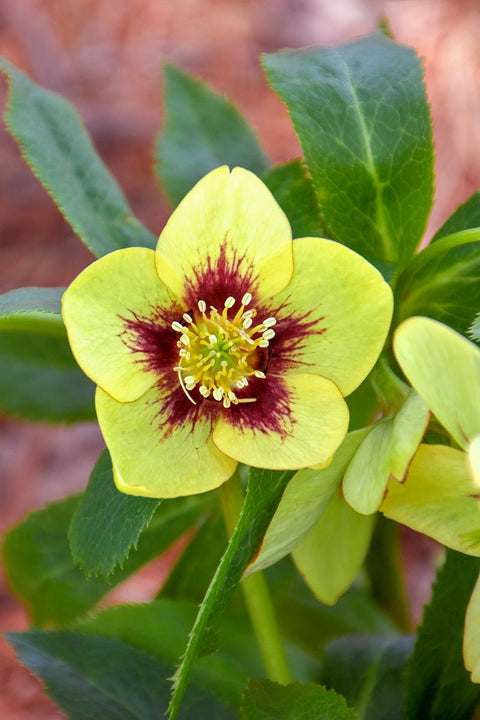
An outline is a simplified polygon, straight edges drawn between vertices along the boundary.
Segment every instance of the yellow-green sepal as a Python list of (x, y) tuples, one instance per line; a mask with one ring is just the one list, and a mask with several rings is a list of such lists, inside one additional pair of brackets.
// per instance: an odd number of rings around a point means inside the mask
[(119, 403), (101, 389), (97, 388), (96, 407), (99, 424), (114, 465), (114, 479), (118, 489), (128, 494), (156, 498), (169, 498), (200, 493), (216, 488), (231, 477), (237, 465), (236, 461), (220, 452), (212, 442), (210, 422), (199, 417), (194, 423), (189, 421), (177, 426), (170, 426), (166, 401), (166, 392), (156, 385), (135, 401), (128, 403)]
[(375, 363), (383, 347), (391, 321), (393, 302), (391, 289), (377, 270), (362, 257), (345, 246), (330, 240), (315, 238), (303, 238), (294, 241), (294, 274), (288, 286), (275, 297), (277, 321), (292, 316), (304, 317), (309, 328), (294, 355), (299, 372), (304, 372), (303, 368), (308, 367), (308, 372), (321, 374), (336, 383), (344, 396), (350, 394), (366, 377)]
[(396, 329), (393, 345), (396, 357), (405, 375), (423, 398), (434, 414), (461, 447), (467, 448), (470, 440), (480, 434), (480, 348), (460, 334), (440, 322), (424, 317), (411, 317), (404, 322)]
[(389, 483), (386, 497), (380, 508), (386, 516), (415, 530), (429, 536), (448, 547), (470, 555), (480, 556), (480, 505), (478, 501), (478, 489), (473, 483), (466, 455), (462, 451), (443, 445), (430, 445), (422, 444), (412, 462), (405, 482), (401, 484), (393, 480)]
[(120, 402), (130, 402), (141, 396), (158, 378), (158, 372), (148, 367), (148, 359), (145, 353), (135, 347), (137, 340), (135, 333), (128, 325), (128, 321), (134, 322), (137, 318), (154, 319), (158, 313), (159, 308), (172, 307), (178, 302), (158, 279), (155, 268), (154, 251), (146, 248), (128, 248), (108, 254), (88, 266), (68, 287), (62, 298), (62, 312), (73, 354), (83, 371), (98, 385)]
[(277, 430), (260, 427), (233, 424), (226, 415), (219, 417), (213, 431), (213, 439), (219, 450), (245, 464), (257, 467), (282, 470), (299, 468), (327, 462), (341, 443), (347, 432), (349, 415), (347, 406), (335, 383), (317, 375), (298, 375), (291, 373), (286, 373), (283, 379), (285, 396), (288, 408), (281, 427)]
[(183, 297), (186, 281), (191, 282), (202, 269), (216, 268), (221, 257), (228, 263), (238, 276), (248, 277), (252, 275), (259, 296), (268, 297), (282, 289), (288, 284), (293, 271), (291, 230), (288, 220), (268, 189), (252, 172), (236, 167), (231, 172), (227, 166), (222, 166), (204, 176), (184, 198), (169, 219), (159, 238), (156, 251), (157, 272), (164, 283), (179, 297)]

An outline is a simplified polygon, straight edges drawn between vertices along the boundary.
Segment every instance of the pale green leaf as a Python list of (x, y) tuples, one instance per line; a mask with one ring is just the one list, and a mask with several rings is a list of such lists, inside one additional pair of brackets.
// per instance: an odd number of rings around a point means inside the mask
[(405, 402), (396, 415), (378, 423), (371, 431), (356, 452), (345, 473), (343, 488), (345, 499), (357, 512), (367, 515), (376, 512), (380, 506), (388, 483), (391, 478), (400, 482), (404, 479), (408, 466), (424, 435), (430, 419), (430, 413), (425, 403), (415, 390), (411, 390)]
[(317, 598), (324, 604), (334, 604), (353, 582), (366, 557), (375, 523), (375, 515), (364, 516), (354, 511), (344, 499), (341, 490), (338, 490), (313, 528), (301, 544), (294, 549), (292, 554), (297, 568)]
[(262, 542), (260, 551), (254, 562), (248, 568), (248, 574), (273, 564), (289, 553), (304, 539), (314, 526), (326, 508), (341, 482), (346, 469), (354, 453), (369, 432), (368, 428), (349, 433), (325, 469), (304, 469), (296, 473), (288, 485)]
[(396, 331), (393, 343), (395, 355), (405, 375), (432, 411), (460, 446), (466, 448), (470, 440), (480, 433), (480, 349), (472, 342), (450, 328), (429, 318), (413, 317), (405, 321)]

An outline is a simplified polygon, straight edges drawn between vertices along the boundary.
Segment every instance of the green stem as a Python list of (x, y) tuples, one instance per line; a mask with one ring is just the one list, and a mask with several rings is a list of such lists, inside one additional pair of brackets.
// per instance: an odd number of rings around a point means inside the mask
[(387, 611), (401, 629), (407, 632), (412, 632), (411, 621), (405, 590), (404, 577), (401, 565), (400, 556), (399, 525), (379, 513), (369, 553), (367, 557), (366, 567), (371, 583), (373, 596)]
[[(242, 589), (251, 623), (257, 639), (264, 662), (268, 677), (272, 680), (284, 684), (290, 683), (293, 679), (283, 645), (281, 636), (268, 586), (262, 572), (259, 571), (243, 579), (240, 585)], [(220, 487), (220, 494), (225, 523), (228, 531), (231, 536), (238, 520), (243, 504), (243, 487), (239, 474), (235, 473), (231, 479)]]

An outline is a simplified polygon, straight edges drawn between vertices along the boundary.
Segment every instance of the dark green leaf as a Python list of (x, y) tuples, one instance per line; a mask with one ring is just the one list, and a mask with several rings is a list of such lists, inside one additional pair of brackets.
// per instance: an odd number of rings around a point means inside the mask
[(413, 638), (409, 637), (386, 638), (379, 636), (357, 636), (341, 638), (332, 642), (325, 650), (323, 680), (326, 686), (342, 694), (346, 699), (348, 704), (354, 707), (362, 720), (401, 720), (403, 716), (403, 676), (405, 665), (413, 647)]
[(279, 472), (255, 468), (251, 468), (247, 493), (239, 520), (198, 613), (182, 663), (175, 675), (174, 692), (170, 706), (171, 720), (177, 718), (182, 698), (188, 684), (194, 663), (200, 655), (213, 651), (216, 646), (216, 638), (213, 630), (219, 616), (241, 578), (244, 571), (259, 547), (267, 528), (284, 492), (286, 486), (293, 475), (293, 471)]
[(213, 513), (210, 517), (198, 531), (187, 547), (171, 573), (161, 592), (161, 597), (171, 598), (201, 602), (208, 588), (209, 583), (221, 559), (226, 541), (225, 523), (220, 513)]
[(95, 386), (80, 370), (71, 352), (61, 314), (61, 298), (64, 288), (23, 288), (0, 295), (0, 408), (7, 413), (35, 421), (66, 422), (95, 419), (94, 401)]
[(294, 587), (287, 597), (278, 599), (274, 592), (280, 625), (284, 635), (297, 644), (314, 657), (318, 657), (325, 644), (335, 638), (347, 634), (357, 633), (362, 634), (374, 633), (385, 634), (393, 634), (395, 629), (393, 624), (374, 602), (369, 595), (357, 588), (350, 588), (334, 606), (325, 606), (317, 600), (299, 579), (296, 587)]
[(354, 710), (348, 708), (344, 698), (333, 691), (318, 685), (296, 683), (285, 686), (280, 685), (268, 680), (252, 680), (247, 689), (242, 706), (241, 720), (359, 720)]
[(62, 319), (61, 300), (65, 288), (61, 287), (52, 288), (34, 287), (22, 287), (0, 295), (0, 328), (10, 330), (29, 332), (46, 332), (63, 337), (65, 336), (64, 324)]
[[(103, 718), (110, 720), (157, 720), (163, 716), (168, 706), (169, 680), (173, 667), (140, 650), (118, 639), (64, 632), (44, 632), (36, 630), (23, 633), (10, 634), (8, 638), (21, 661), (45, 683), (50, 696), (68, 715), (71, 720), (96, 720)], [(187, 694), (180, 718), (186, 720), (233, 720), (236, 716), (220, 702), (205, 693), (191, 687)]]
[(81, 499), (77, 496), (68, 498), (29, 515), (26, 520), (12, 529), (6, 534), (3, 546), (4, 563), (8, 579), (13, 590), (28, 607), (34, 624), (41, 625), (49, 624), (58, 625), (67, 623), (84, 614), (118, 583), (124, 580), (148, 562), (159, 555), (196, 522), (212, 500), (211, 493), (197, 496), (163, 501), (146, 530), (141, 535), (135, 552), (126, 559), (121, 569), (117, 569), (108, 580), (101, 577), (86, 578), (83, 572), (73, 561), (67, 536), (72, 517)]
[(456, 210), (437, 232), (433, 238), (432, 242), (467, 229), (480, 228), (480, 192), (477, 191), (465, 202), (459, 206)]
[(136, 547), (141, 532), (149, 523), (160, 502), (156, 499), (128, 495), (117, 490), (113, 480), (112, 463), (107, 449), (103, 451), (91, 475), (87, 488), (73, 516), (69, 531), (70, 547), (74, 561), (80, 564), (86, 573), (101, 574), (108, 577), (117, 565), (122, 564), (132, 548)]
[(9, 131), (19, 144), (25, 159), (36, 176), (44, 186), (76, 233), (95, 255), (100, 256), (121, 248), (132, 246), (155, 247), (155, 238), (133, 215), (130, 207), (117, 183), (96, 152), (80, 118), (74, 108), (62, 97), (35, 84), (27, 76), (5, 60), (1, 58), (0, 67), (8, 77), (10, 89), (5, 119)]
[(291, 225), (293, 238), (311, 237), (329, 237), (329, 231), (325, 228), (321, 218), (321, 214), (311, 180), (307, 175), (303, 163), (299, 160), (294, 160), (286, 164), (273, 167), (264, 174), (262, 178), (287, 216)]
[(286, 104), (302, 146), (324, 220), (337, 239), (369, 258), (403, 264), (412, 256), (423, 233), (431, 207), (433, 194), (433, 153), (431, 120), (422, 77), (421, 63), (412, 49), (396, 44), (381, 32), (344, 46), (288, 51), (265, 55), (263, 61), (270, 82)]
[(438, 576), (431, 603), (426, 609), (422, 625), (418, 632), (414, 652), (408, 664), (405, 679), (405, 720), (469, 720), (473, 706), (480, 696), (480, 686), (472, 683), (464, 667), (462, 653), (463, 632), (466, 609), (480, 570), (480, 560), (448, 549), (447, 559)]
[[(176, 663), (183, 650), (198, 609), (198, 603), (159, 599), (145, 605), (118, 605), (83, 619), (70, 628), (75, 631), (118, 638), (154, 655), (158, 659), (172, 666)], [(199, 660), (192, 674), (193, 684), (219, 697), (227, 704), (238, 707), (249, 676), (262, 677), (263, 666), (249, 621), (245, 616), (224, 617), (219, 622), (221, 646), (217, 652)]]
[(480, 307), (480, 229), (469, 229), (440, 239), (428, 246), (418, 254), (400, 276), (395, 291), (395, 301), (396, 315), (394, 319), (395, 326), (411, 315), (423, 315), (441, 321), (465, 335)]
[(250, 127), (234, 105), (220, 94), (215, 92), (202, 82), (187, 74), (172, 64), (167, 64), (164, 69), (165, 83), (165, 104), (166, 122), (164, 130), (159, 134), (155, 149), (155, 170), (171, 203), (176, 206), (198, 180), (210, 171), (221, 165), (240, 166), (260, 175), (265, 171), (269, 163)]

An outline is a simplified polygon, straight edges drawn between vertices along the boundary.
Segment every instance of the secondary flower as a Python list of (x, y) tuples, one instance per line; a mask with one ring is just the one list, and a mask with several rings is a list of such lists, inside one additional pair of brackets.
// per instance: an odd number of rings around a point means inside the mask
[(75, 279), (63, 297), (63, 313), (73, 353), (86, 374), (97, 384), (96, 406), (99, 423), (113, 462), (117, 488), (130, 494), (163, 497), (193, 494), (215, 488), (231, 476), (238, 462), (273, 469), (292, 469), (325, 463), (343, 440), (348, 426), (348, 410), (344, 399), (369, 373), (384, 343), (392, 312), (392, 293), (377, 270), (354, 252), (333, 241), (311, 237), (293, 241), (288, 220), (264, 184), (248, 170), (221, 167), (205, 176), (180, 203), (161, 233), (156, 250), (133, 248), (116, 251), (94, 262)]

